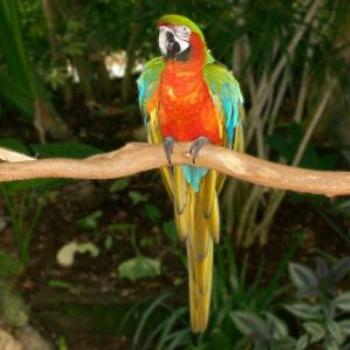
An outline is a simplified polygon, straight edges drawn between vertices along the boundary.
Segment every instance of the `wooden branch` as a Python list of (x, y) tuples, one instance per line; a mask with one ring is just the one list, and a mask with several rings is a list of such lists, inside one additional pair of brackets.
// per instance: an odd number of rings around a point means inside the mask
[[(0, 182), (40, 178), (104, 179), (113, 179), (132, 175), (142, 172), (166, 166), (167, 162), (162, 145), (153, 145), (142, 143), (130, 143), (118, 150), (79, 160), (59, 158), (37, 160), (6, 149), (0, 148), (0, 158), (11, 162), (0, 164)], [(274, 163), (256, 158), (245, 154), (241, 154), (222, 147), (209, 145), (203, 147), (197, 159), (196, 166), (207, 167), (241, 180), (277, 189), (325, 195), (331, 197), (350, 194), (350, 172), (320, 171), (303, 169)], [(172, 159), (174, 164), (193, 164), (188, 152), (190, 144), (182, 143), (176, 143)]]

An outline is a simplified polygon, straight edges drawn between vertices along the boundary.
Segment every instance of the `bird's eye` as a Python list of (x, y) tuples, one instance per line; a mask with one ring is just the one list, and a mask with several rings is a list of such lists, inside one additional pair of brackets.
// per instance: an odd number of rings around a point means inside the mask
[(190, 29), (186, 26), (180, 26), (179, 28), (182, 33), (184, 34), (188, 34), (190, 33)]

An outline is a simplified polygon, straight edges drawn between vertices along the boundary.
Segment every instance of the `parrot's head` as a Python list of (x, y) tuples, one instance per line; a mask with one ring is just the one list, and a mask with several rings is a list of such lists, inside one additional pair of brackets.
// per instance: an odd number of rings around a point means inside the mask
[(157, 25), (159, 29), (159, 40), (158, 38), (159, 47), (163, 56), (168, 59), (182, 61), (186, 61), (191, 57), (191, 53), (195, 50), (202, 50), (205, 54), (207, 51), (205, 40), (201, 30), (194, 22), (183, 16), (171, 14), (163, 16), (159, 19)]

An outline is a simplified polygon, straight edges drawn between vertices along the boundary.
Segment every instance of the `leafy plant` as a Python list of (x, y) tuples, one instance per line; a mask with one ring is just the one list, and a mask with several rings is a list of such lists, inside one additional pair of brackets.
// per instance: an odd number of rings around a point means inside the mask
[(7, 325), (13, 327), (23, 327), (27, 325), (29, 320), (28, 309), (23, 300), (14, 290), (14, 289), (9, 283), (0, 282), (0, 317), (3, 322)]
[[(152, 303), (148, 300), (131, 310), (127, 317), (128, 318), (141, 310), (144, 316), (137, 326), (133, 339), (134, 349), (138, 348), (141, 335), (145, 336), (144, 349), (210, 349), (214, 348), (227, 349), (232, 349), (234, 344), (243, 344), (246, 340), (243, 335), (237, 330), (232, 321), (232, 310), (238, 310), (251, 314), (264, 312), (274, 309), (276, 299), (283, 291), (280, 285), (281, 278), (287, 269), (288, 263), (292, 257), (299, 242), (300, 238), (295, 241), (278, 265), (275, 276), (268, 282), (264, 281), (265, 264), (261, 263), (253, 281), (249, 283), (247, 278), (249, 262), (249, 254), (245, 255), (242, 265), (239, 269), (237, 259), (233, 252), (231, 239), (227, 238), (216, 250), (216, 260), (213, 283), (213, 299), (211, 317), (208, 330), (199, 336), (194, 336), (191, 332), (189, 324), (189, 316), (188, 307), (176, 307), (176, 303), (170, 299), (171, 294), (164, 293), (154, 299)], [(163, 315), (151, 332), (146, 333), (146, 322), (152, 322), (159, 314)], [(275, 317), (269, 313), (267, 317), (271, 318)], [(287, 336), (280, 342), (289, 340)]]
[(102, 216), (102, 211), (98, 210), (94, 212), (82, 218), (81, 218), (76, 222), (79, 227), (83, 229), (90, 230), (95, 230), (98, 226), (99, 221)]
[(45, 205), (45, 198), (38, 198), (33, 191), (29, 190), (22, 191), (22, 193), (10, 191), (7, 186), (0, 184), (0, 190), (8, 213), (11, 219), (11, 222), (13, 226), (14, 237), (14, 241), (17, 251), (19, 259), (22, 265), (26, 265), (29, 260), (29, 254), (31, 242), (41, 215), (43, 209)]
[(297, 317), (307, 336), (307, 345), (322, 342), (324, 349), (347, 349), (350, 343), (346, 344), (345, 343), (350, 334), (350, 325), (349, 318), (345, 317), (350, 311), (350, 291), (340, 292), (338, 288), (339, 283), (350, 273), (350, 258), (346, 257), (332, 264), (328, 264), (325, 260), (317, 257), (315, 271), (302, 264), (296, 263), (290, 264), (289, 271), (291, 280), (296, 290), (295, 296), (300, 301), (285, 306), (288, 311)]
[(153, 259), (142, 256), (137, 256), (137, 257), (127, 260), (121, 263), (118, 267), (119, 278), (127, 278), (133, 281), (142, 278), (149, 277), (155, 277), (161, 274), (161, 263), (159, 259)]
[(12, 277), (15, 275), (20, 271), (21, 265), (18, 260), (11, 256), (5, 251), (4, 250), (0, 250), (0, 280), (4, 280)]
[[(28, 264), (30, 253), (30, 246), (34, 235), (43, 210), (46, 204), (46, 198), (49, 191), (66, 182), (55, 179), (39, 179), (29, 181), (15, 182), (0, 184), (0, 191), (14, 231), (14, 242), (16, 247), (19, 260), (23, 266)], [(29, 147), (40, 156), (53, 157), (65, 156), (75, 158), (80, 158), (92, 155), (100, 151), (95, 147), (80, 143), (74, 142), (69, 143), (33, 144)], [(5, 138), (0, 140), (0, 145), (25, 153), (29, 153), (29, 148), (20, 141), (13, 138)]]
[(59, 289), (66, 290), (75, 295), (77, 295), (81, 294), (81, 288), (65, 281), (56, 279), (53, 279), (48, 281), (48, 285), (53, 288), (57, 288)]
[(21, 18), (18, 0), (0, 2), (0, 44), (1, 60), (2, 66), (0, 70), (0, 95), (8, 102), (21, 112), (21, 115), (33, 122), (33, 124), (37, 130), (41, 141), (45, 141), (45, 135), (46, 131), (55, 131), (62, 135), (66, 134), (66, 126), (57, 116), (51, 103), (47, 92), (33, 67), (28, 54), (23, 37)]
[(110, 189), (109, 189), (111, 193), (112, 193), (116, 192), (121, 191), (127, 188), (130, 182), (129, 178), (121, 178), (116, 180), (111, 184)]
[(306, 341), (304, 336), (297, 340), (290, 336), (286, 323), (272, 313), (266, 312), (261, 316), (251, 312), (238, 311), (230, 313), (236, 327), (246, 338), (235, 345), (234, 349), (246, 349), (251, 343), (254, 350), (267, 350), (271, 349), (276, 350), (301, 350), (306, 349)]

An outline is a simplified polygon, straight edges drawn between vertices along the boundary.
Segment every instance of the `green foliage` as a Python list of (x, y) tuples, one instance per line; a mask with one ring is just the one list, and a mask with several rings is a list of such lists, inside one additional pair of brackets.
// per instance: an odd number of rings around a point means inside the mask
[(60, 338), (59, 336), (58, 343), (58, 350), (69, 350), (69, 349), (66, 342), (65, 338), (61, 336)]
[(26, 265), (29, 261), (30, 247), (33, 237), (43, 209), (46, 203), (44, 198), (37, 198), (32, 191), (28, 190), (18, 193), (8, 190), (6, 186), (0, 183), (0, 192), (4, 200), (5, 207), (10, 217), (14, 233), (14, 241), (17, 251), (19, 259), (22, 265)]
[(135, 281), (135, 280), (147, 277), (148, 278), (159, 276), (161, 273), (161, 263), (159, 259), (154, 259), (146, 257), (139, 255), (139, 256), (127, 260), (121, 263), (118, 267), (118, 273), (121, 278), (126, 278)]
[(154, 223), (158, 223), (161, 218), (162, 218), (162, 214), (158, 207), (157, 207), (154, 205), (147, 203), (144, 207), (145, 213), (148, 219), (149, 219)]
[(289, 331), (286, 324), (281, 319), (270, 313), (266, 312), (263, 318), (251, 312), (236, 311), (231, 314), (234, 323), (238, 330), (245, 336), (246, 340), (238, 343), (235, 347), (235, 349), (246, 349), (250, 342), (253, 341), (254, 345), (254, 350), (266, 350), (270, 349), (279, 350), (285, 350), (306, 349), (306, 344), (301, 345), (293, 338), (289, 335)]
[[(230, 239), (226, 239), (216, 250), (213, 287), (213, 297), (211, 318), (208, 330), (199, 336), (192, 335), (189, 324), (188, 307), (178, 307), (171, 302), (169, 293), (160, 294), (151, 304), (148, 300), (129, 312), (136, 313), (143, 307), (147, 307), (143, 312), (144, 316), (137, 326), (133, 339), (134, 348), (137, 348), (142, 333), (145, 338), (144, 349), (183, 349), (210, 349), (214, 348), (231, 349), (233, 344), (237, 344), (237, 349), (248, 341), (237, 330), (232, 320), (232, 311), (240, 309), (241, 313), (235, 316), (258, 313), (262, 313), (275, 308), (276, 299), (283, 291), (280, 285), (281, 279), (300, 240), (299, 238), (294, 242), (278, 266), (275, 276), (268, 282), (264, 281), (265, 266), (262, 262), (253, 281), (247, 282), (247, 271), (249, 264), (249, 256), (245, 255), (241, 268), (239, 270), (237, 259), (233, 253)], [(165, 314), (151, 332), (146, 333), (145, 326), (145, 319), (151, 323), (158, 315)], [(277, 328), (280, 333), (284, 323), (270, 313), (264, 314)], [(287, 335), (279, 339), (281, 347), (284, 343), (293, 341)], [(284, 349), (294, 349), (290, 347)]]
[(40, 157), (61, 157), (74, 158), (78, 159), (87, 157), (101, 153), (101, 150), (97, 147), (78, 142), (54, 142), (56, 143), (42, 144), (33, 144), (29, 147)]
[(22, 36), (21, 20), (17, 0), (11, 1), (0, 1), (0, 48), (1, 56), (6, 67), (6, 70), (0, 70), (0, 95), (22, 112), (25, 117), (32, 119), (34, 116), (34, 102), (41, 101), (48, 102), (48, 97), (43, 87), (40, 83), (36, 75), (30, 62)]
[(130, 182), (131, 181), (127, 178), (122, 178), (114, 181), (110, 187), (110, 192), (112, 193), (121, 191), (126, 189), (128, 186)]
[[(13, 182), (4, 184), (0, 184), (0, 189), (5, 205), (6, 210), (10, 218), (14, 233), (14, 240), (15, 244), (21, 264), (25, 265), (29, 262), (30, 246), (43, 210), (46, 204), (46, 197), (48, 191), (66, 182), (54, 179), (39, 179), (22, 182)], [(98, 153), (100, 149), (84, 144), (75, 142), (73, 143), (32, 144), (31, 150), (44, 157), (63, 157), (80, 158), (89, 156)], [(0, 145), (4, 146), (23, 153), (29, 153), (29, 148), (17, 139), (11, 138), (0, 139)], [(81, 221), (82, 226), (94, 225), (97, 218), (95, 217), (88, 217)], [(38, 192), (42, 195), (37, 197)]]
[(134, 191), (130, 191), (128, 194), (128, 195), (131, 200), (133, 205), (136, 205), (143, 202), (146, 202), (148, 197), (146, 197), (148, 196), (140, 193), (141, 192)]
[(88, 230), (96, 230), (98, 226), (100, 218), (103, 216), (102, 211), (98, 210), (82, 218), (77, 221), (77, 224), (80, 228)]
[(295, 298), (303, 300), (285, 306), (288, 311), (297, 317), (306, 333), (307, 345), (318, 343), (322, 343), (324, 348), (329, 349), (346, 349), (349, 343), (345, 344), (349, 334), (347, 318), (343, 318), (350, 309), (350, 292), (338, 292), (337, 286), (346, 276), (350, 274), (350, 258), (342, 258), (331, 265), (319, 257), (316, 261), (316, 268), (313, 270), (302, 264), (290, 263), (290, 278), (296, 290)]
[(65, 281), (56, 279), (53, 279), (48, 281), (48, 285), (53, 288), (57, 288), (62, 290), (66, 290), (70, 292), (72, 294), (77, 295), (81, 294), (82, 291), (80, 287), (75, 286), (72, 284)]
[(28, 324), (29, 318), (28, 314), (28, 310), (24, 303), (22, 299), (14, 290), (11, 285), (0, 282), (0, 315), (1, 319), (7, 326), (14, 327), (24, 327)]
[(20, 270), (21, 269), (21, 265), (18, 261), (18, 260), (11, 256), (5, 251), (4, 250), (0, 250), (0, 280), (4, 280), (12, 277), (17, 274)]
[[(267, 138), (267, 143), (271, 148), (279, 156), (289, 164), (291, 164), (299, 146), (304, 136), (304, 130), (300, 125), (293, 123), (287, 123), (289, 124), (283, 125), (274, 132), (275, 133)], [(320, 154), (314, 144), (309, 143), (305, 150), (300, 165), (301, 167), (325, 170), (333, 169), (339, 159), (339, 156), (333, 152), (326, 154)]]

